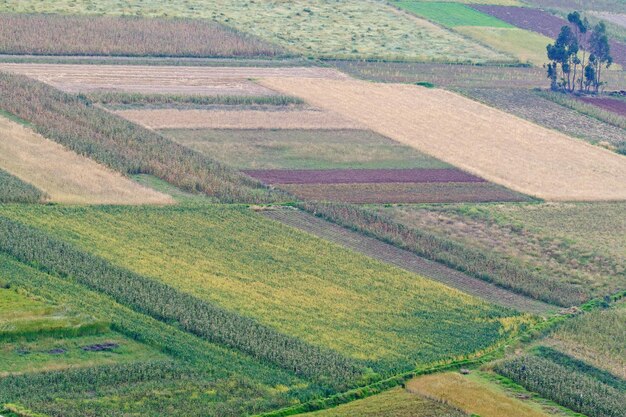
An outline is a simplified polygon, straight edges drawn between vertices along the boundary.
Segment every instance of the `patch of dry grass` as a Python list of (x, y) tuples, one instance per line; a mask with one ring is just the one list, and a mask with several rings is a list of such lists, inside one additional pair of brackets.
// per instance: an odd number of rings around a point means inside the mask
[(126, 110), (114, 111), (117, 115), (148, 128), (157, 129), (197, 129), (201, 128), (220, 129), (359, 129), (363, 126), (329, 111), (307, 110), (274, 110), (270, 111), (264, 110), (198, 110), (156, 109), (154, 110)]
[(0, 167), (48, 194), (53, 202), (76, 204), (170, 204), (174, 201), (169, 196), (144, 187), (108, 169), (85, 157), (79, 155), (15, 122), (0, 117)]
[(299, 96), (313, 105), (331, 111), (358, 122), (377, 132), (488, 180), (520, 192), (549, 200), (626, 200), (626, 159), (622, 156), (555, 132), (448, 91), (424, 88), (412, 85), (378, 84), (361, 81), (347, 81), (312, 79), (272, 79), (260, 80), (261, 84), (287, 94)]

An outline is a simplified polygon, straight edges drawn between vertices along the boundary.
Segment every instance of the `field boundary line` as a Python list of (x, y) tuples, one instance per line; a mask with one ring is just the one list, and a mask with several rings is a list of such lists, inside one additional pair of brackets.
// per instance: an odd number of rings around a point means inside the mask
[(538, 314), (546, 314), (560, 308), (513, 292), (488, 282), (478, 279), (434, 261), (429, 260), (409, 251), (395, 246), (375, 238), (361, 234), (298, 209), (275, 209), (261, 211), (265, 217), (299, 229), (375, 259), (441, 283), (491, 303), (529, 313)]

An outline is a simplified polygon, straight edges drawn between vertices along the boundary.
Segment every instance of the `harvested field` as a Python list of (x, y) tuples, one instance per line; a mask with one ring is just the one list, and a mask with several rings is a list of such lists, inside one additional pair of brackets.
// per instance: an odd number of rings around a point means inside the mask
[[(406, 83), (429, 82), (438, 86), (454, 88), (499, 88), (516, 89), (545, 88), (549, 87), (544, 68), (526, 67), (483, 66), (383, 62), (347, 61), (331, 61), (330, 63), (336, 68), (357, 78), (382, 82)], [(603, 79), (608, 82), (607, 90), (619, 89), (626, 84), (626, 71), (608, 71), (603, 74)]]
[(513, 27), (509, 28), (496, 27), (458, 26), (455, 30), (497, 50), (507, 53), (518, 58), (521, 63), (530, 63), (538, 67), (542, 67), (548, 60), (546, 56), (546, 45), (553, 42), (551, 39), (540, 34), (533, 32)]
[(407, 183), (475, 183), (484, 182), (484, 180), (456, 169), (389, 169), (385, 170), (375, 169), (343, 169), (341, 170), (245, 170), (246, 174), (267, 184), (358, 184)]
[(275, 94), (270, 90), (255, 83), (249, 79), (264, 77), (327, 77), (341, 79), (348, 78), (338, 71), (326, 68), (300, 67), (275, 68), (267, 67), (199, 67), (120, 65), (27, 64), (18, 64), (2, 63), (0, 67), (0, 71), (9, 71), (25, 75), (50, 84), (59, 89), (69, 92), (117, 91), (124, 92), (211, 95), (247, 95), (258, 96)]
[(165, 3), (151, 0), (131, 4), (121, 3), (116, 0), (102, 0), (95, 3), (77, 3), (72, 0), (49, 0), (45, 2), (28, 0), (7, 0), (0, 3), (0, 10), (16, 13), (86, 14), (93, 15), (132, 15), (150, 17), (176, 17), (214, 20), (276, 43), (283, 47), (308, 57), (426, 61), (465, 62), (477, 63), (511, 61), (508, 57), (479, 45), (429, 22), (399, 11), (378, 0), (322, 0), (313, 2), (308, 0), (293, 0), (286, 2), (235, 0), (170, 0)]
[(375, 84), (367, 82), (312, 79), (274, 79), (262, 79), (262, 84), (286, 94), (299, 96), (311, 104), (359, 122), (377, 132), (447, 162), (473, 174), (522, 193), (550, 200), (626, 200), (626, 167), (624, 157), (544, 128), (451, 92), (408, 85), (388, 84)]
[(170, 204), (174, 201), (169, 196), (144, 187), (101, 165), (85, 157), (79, 155), (15, 122), (0, 117), (0, 167), (8, 172), (29, 183), (46, 193), (51, 201), (74, 204)]
[(514, 293), (490, 283), (469, 276), (461, 272), (447, 267), (442, 264), (425, 259), (412, 252), (407, 251), (372, 237), (368, 237), (364, 235), (296, 209), (274, 209), (261, 212), (264, 216), (343, 246), (368, 256), (436, 281), (492, 303), (520, 311), (536, 314), (545, 314), (555, 309), (554, 306)]
[(469, 202), (528, 201), (528, 197), (511, 191), (503, 187), (491, 183), (484, 182), (480, 183), (430, 183), (404, 184), (400, 183), (366, 184), (288, 184), (278, 186), (303, 200), (342, 202), (359, 204), (394, 203), (440, 203)]
[(0, 54), (64, 55), (152, 56), (201, 57), (272, 57), (286, 53), (282, 49), (267, 42), (239, 32), (213, 21), (184, 19), (143, 18), (139, 17), (35, 15), (13, 14), (2, 13), (0, 17)]
[(597, 98), (583, 97), (579, 97), (578, 99), (588, 104), (591, 104), (598, 107), (622, 116), (626, 117), (626, 101), (614, 99), (606, 98)]
[(601, 19), (615, 24), (624, 28), (626, 28), (626, 13), (622, 13), (600, 12), (592, 12), (592, 15), (596, 16)]
[(557, 8), (570, 10), (583, 10), (588, 11), (593, 10), (602, 11), (623, 12), (624, 4), (622, 0), (524, 0), (524, 2), (530, 4), (543, 8)]
[(478, 415), (482, 417), (547, 417), (554, 414), (542, 410), (540, 405), (536, 403), (519, 399), (508, 393), (499, 385), (492, 383), (476, 374), (464, 375), (449, 372), (448, 373), (428, 375), (416, 378), (407, 383), (407, 390), (412, 393), (436, 400), (457, 407), (471, 415)]
[(113, 112), (126, 119), (151, 129), (283, 129), (361, 129), (362, 127), (359, 123), (353, 122), (332, 112), (315, 110), (273, 110), (269, 111), (251, 110), (198, 110), (157, 109), (153, 110), (121, 110)]
[(302, 129), (290, 130), (214, 130), (206, 129), (194, 130), (165, 130), (160, 132), (179, 143), (236, 168), (241, 169), (384, 169), (395, 168), (399, 169), (418, 168), (432, 169), (439, 168), (449, 168), (449, 165), (390, 139), (370, 131), (362, 130), (306, 130)]
[[(566, 20), (551, 14), (543, 10), (529, 8), (525, 7), (505, 6), (479, 5), (472, 5), (473, 8), (507, 22), (518, 27), (540, 33), (552, 39), (556, 39), (560, 31), (561, 27), (569, 24)], [(610, 39), (611, 54), (615, 63), (626, 66), (626, 44)]]
[(620, 128), (601, 121), (596, 118), (585, 115), (577, 111), (556, 103), (531, 91), (526, 90), (492, 89), (463, 89), (462, 93), (474, 99), (548, 128), (560, 131), (565, 134), (585, 140), (591, 143), (611, 148), (626, 153), (626, 131)]

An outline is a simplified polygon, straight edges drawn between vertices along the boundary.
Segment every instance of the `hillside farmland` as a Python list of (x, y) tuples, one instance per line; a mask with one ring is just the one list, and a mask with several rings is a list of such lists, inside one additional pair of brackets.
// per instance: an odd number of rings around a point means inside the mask
[[(404, 85), (376, 84), (357, 81), (338, 81), (309, 79), (291, 80), (275, 79), (263, 79), (262, 84), (288, 94), (299, 96), (313, 105), (333, 111), (359, 122), (375, 131), (489, 180), (525, 194), (552, 200), (617, 200), (626, 198), (626, 167), (621, 156), (586, 144), (446, 91)], [(506, 131), (510, 131), (511, 135), (501, 135)], [(372, 102), (372, 96), (378, 99)]]

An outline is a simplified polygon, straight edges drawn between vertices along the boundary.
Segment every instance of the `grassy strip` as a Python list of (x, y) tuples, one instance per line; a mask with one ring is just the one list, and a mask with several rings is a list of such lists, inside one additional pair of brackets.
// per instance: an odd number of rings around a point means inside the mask
[(38, 133), (65, 146), (82, 155), (86, 155), (99, 162), (125, 174), (152, 174), (184, 190), (214, 196), (226, 202), (268, 203), (287, 199), (282, 193), (270, 190), (259, 182), (194, 151), (177, 144), (154, 132), (131, 123), (93, 105), (82, 97), (63, 93), (43, 83), (16, 74), (0, 73), (0, 109), (30, 122)]
[(588, 116), (620, 128), (626, 129), (626, 118), (614, 113), (602, 109), (596, 106), (578, 100), (562, 93), (543, 91), (537, 91), (536, 93), (540, 96), (561, 105), (577, 111)]
[(112, 265), (102, 259), (79, 250), (68, 244), (54, 239), (38, 230), (14, 221), (0, 217), (0, 249), (24, 262), (37, 265), (44, 270), (72, 277), (82, 284), (112, 297), (118, 302), (159, 320), (176, 323), (185, 330), (212, 342), (221, 344), (246, 353), (256, 359), (273, 363), (296, 374), (330, 382), (339, 386), (344, 386), (359, 378), (362, 373), (361, 366), (334, 352), (310, 345), (296, 338), (282, 334), (255, 321), (206, 302), (161, 283)]
[(496, 372), (510, 378), (526, 388), (567, 407), (575, 411), (583, 413), (591, 417), (621, 417), (626, 415), (626, 394), (578, 370), (563, 366), (549, 359), (532, 355), (524, 355), (495, 365)]
[(304, 101), (296, 97), (282, 95), (268, 96), (228, 96), (222, 95), (212, 96), (190, 95), (164, 94), (148, 94), (116, 92), (93, 92), (85, 95), (91, 101), (97, 103), (116, 106), (123, 105), (128, 105), (147, 104), (154, 105), (177, 104), (210, 105), (267, 105), (284, 106), (296, 104), (303, 104)]
[(34, 329), (10, 331), (0, 331), (0, 342), (26, 341), (30, 341), (45, 337), (64, 338), (72, 338), (91, 335), (103, 334), (110, 330), (110, 323), (100, 321), (96, 322), (83, 324), (73, 327), (62, 327), (54, 328)]
[(504, 261), (498, 256), (485, 253), (427, 232), (407, 227), (387, 217), (358, 206), (343, 204), (307, 203), (298, 204), (302, 209), (327, 220), (407, 250), (475, 277), (545, 302), (566, 307), (581, 304), (588, 296), (571, 284), (551, 281), (516, 264)]
[(7, 172), (0, 169), (0, 204), (13, 203), (26, 203), (31, 204), (40, 203), (44, 201), (46, 197), (45, 193), (33, 186), (12, 175)]

